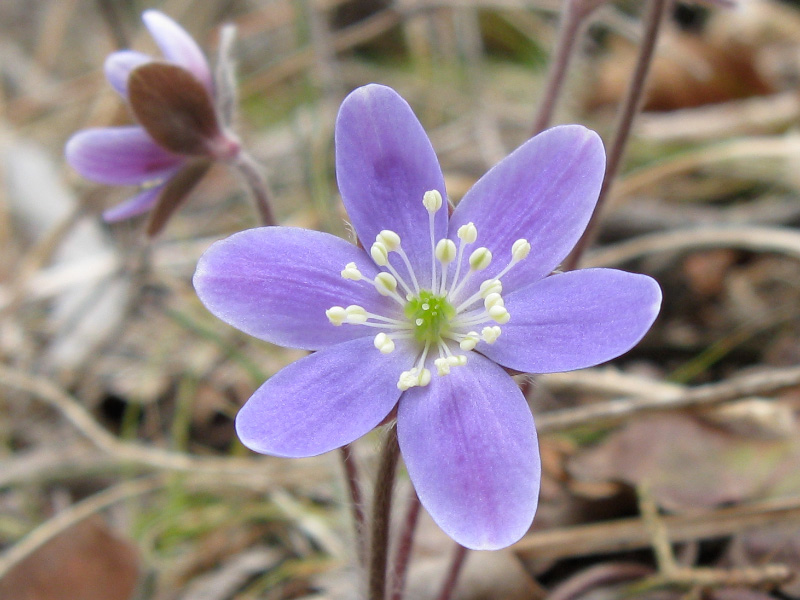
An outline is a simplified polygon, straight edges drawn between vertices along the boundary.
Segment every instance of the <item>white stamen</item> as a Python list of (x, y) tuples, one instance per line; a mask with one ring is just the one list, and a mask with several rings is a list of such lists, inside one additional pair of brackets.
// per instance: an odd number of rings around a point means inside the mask
[(518, 239), (512, 246), (512, 260), (517, 263), (527, 257), (531, 249), (531, 245), (527, 240), (523, 239)]
[(499, 293), (491, 293), (486, 296), (484, 301), (484, 305), (488, 312), (493, 306), (499, 306), (504, 307), (504, 303), (503, 299)]
[(405, 391), (412, 387), (423, 387), (429, 385), (431, 378), (431, 374), (429, 370), (425, 368), (420, 369), (415, 367), (408, 371), (404, 371), (400, 376), (397, 385), (398, 389)]
[(458, 238), (466, 243), (474, 243), (477, 238), (477, 230), (474, 224), (471, 222), (458, 228), (457, 233)]
[(401, 244), (401, 238), (396, 232), (389, 230), (382, 230), (376, 237), (376, 242), (382, 243), (386, 247), (389, 252), (397, 250)]
[(501, 334), (501, 328), (498, 326), (487, 326), (482, 329), (481, 336), (484, 341), (489, 344), (493, 344)]
[(472, 252), (469, 258), (470, 269), (473, 271), (481, 271), (488, 267), (492, 259), (492, 255), (491, 251), (484, 247), (481, 247)]
[(356, 281), (360, 281), (363, 277), (357, 266), (355, 262), (351, 262), (346, 265), (345, 269), (341, 271), (341, 276), (345, 279)]
[(346, 317), (346, 322), (352, 324), (362, 324), (366, 323), (368, 316), (367, 312), (363, 307), (356, 305), (350, 305), (345, 309)]
[(371, 245), (370, 254), (374, 262), (379, 266), (388, 266), (388, 249), (383, 242), (377, 241)]
[(450, 372), (450, 363), (448, 359), (449, 358), (442, 357), (435, 359), (434, 364), (437, 369), (437, 374), (440, 376), (448, 375)]
[(471, 330), (459, 343), (460, 348), (464, 351), (470, 351), (474, 349), (478, 345), (476, 344), (480, 341), (480, 337), (478, 333)]
[(454, 242), (449, 239), (442, 239), (437, 244), (435, 250), (435, 255), (438, 261), (444, 265), (451, 263), (455, 259), (457, 250)]
[(503, 324), (507, 323), (510, 319), (510, 315), (503, 305), (497, 305), (497, 304), (488, 309), (488, 313), (491, 318), (499, 324)]
[(336, 326), (341, 326), (345, 321), (347, 317), (347, 314), (344, 308), (340, 306), (334, 306), (325, 311), (327, 317), (332, 324)]
[(452, 355), (446, 358), (450, 366), (462, 366), (466, 365), (467, 361), (467, 355)]
[(380, 352), (384, 354), (388, 354), (395, 350), (395, 344), (393, 340), (385, 333), (381, 332), (375, 336), (374, 341), (374, 345)]
[(480, 296), (484, 298), (493, 293), (497, 293), (498, 294), (502, 293), (502, 282), (498, 279), (494, 278), (494, 279), (485, 280), (480, 286)]
[[(397, 281), (395, 277), (389, 273), (385, 272), (381, 272), (375, 277), (374, 284), (377, 291), (384, 296), (396, 295)], [(403, 306), (404, 304), (401, 298), (400, 302)]]
[(432, 190), (425, 192), (423, 198), (423, 203), (425, 207), (429, 213), (434, 213), (438, 211), (441, 207), (443, 203), (443, 199), (441, 193), (437, 190)]

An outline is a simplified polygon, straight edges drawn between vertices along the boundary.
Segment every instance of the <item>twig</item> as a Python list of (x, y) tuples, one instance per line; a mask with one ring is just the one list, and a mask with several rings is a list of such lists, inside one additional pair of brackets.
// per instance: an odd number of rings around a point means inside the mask
[(653, 254), (693, 251), (711, 248), (735, 248), (756, 252), (777, 252), (800, 260), (800, 232), (789, 228), (734, 226), (716, 227), (708, 226), (646, 235), (590, 252), (584, 262), (586, 266), (603, 266), (618, 265)]
[(468, 552), (468, 549), (456, 543), (451, 561), (451, 563), (439, 594), (436, 600), (449, 600), (455, 590), (456, 584)]
[[(621, 552), (649, 547), (651, 543), (650, 535), (641, 518), (637, 517), (593, 524), (570, 527), (532, 533), (526, 536), (512, 548), (525, 559), (547, 560), (558, 560), (564, 558)], [(800, 521), (800, 496), (751, 503), (688, 515), (667, 515), (661, 518), (673, 543), (723, 537), (751, 529), (776, 525), (786, 526), (790, 523)]]
[(636, 114), (639, 112), (643, 98), (646, 82), (659, 34), (670, 0), (651, 0), (644, 20), (645, 24), (640, 51), (632, 78), (619, 112), (620, 116), (614, 139), (607, 157), (605, 176), (593, 214), (586, 229), (573, 250), (564, 262), (564, 270), (570, 270), (576, 267), (584, 251), (594, 239), (603, 207), (620, 167)]
[(69, 507), (34, 529), (23, 538), (0, 555), (0, 580), (16, 565), (50, 540), (86, 518), (116, 503), (129, 498), (146, 494), (163, 486), (166, 480), (162, 474), (131, 481), (127, 481), (98, 493)]
[(652, 574), (654, 569), (646, 565), (635, 563), (602, 563), (588, 568), (567, 579), (551, 590), (547, 597), (548, 600), (570, 600), (581, 597), (586, 593), (603, 585), (615, 584), (627, 581), (637, 580)]
[(670, 391), (664, 386), (651, 386), (650, 390), (661, 389), (652, 395), (635, 398), (622, 398), (569, 409), (551, 411), (538, 416), (537, 427), (540, 433), (558, 431), (586, 425), (590, 425), (630, 416), (636, 413), (709, 405), (751, 396), (757, 396), (776, 392), (780, 390), (800, 385), (800, 366), (765, 370), (767, 371), (736, 377), (719, 383), (707, 384), (691, 388), (674, 385), (675, 391)]
[(380, 457), (377, 478), (375, 483), (371, 529), (371, 553), (369, 571), (369, 600), (384, 600), (386, 592), (386, 584), (391, 506), (392, 495), (399, 452), (396, 424), (392, 424), (387, 433), (385, 443)]

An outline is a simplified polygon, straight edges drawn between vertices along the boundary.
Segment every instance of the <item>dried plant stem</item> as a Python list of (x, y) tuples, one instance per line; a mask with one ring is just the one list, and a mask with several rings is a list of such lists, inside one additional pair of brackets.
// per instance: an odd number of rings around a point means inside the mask
[(366, 566), (366, 558), (365, 518), (363, 506), (363, 500), (359, 480), (359, 469), (350, 444), (346, 444), (340, 448), (340, 455), (345, 473), (351, 504), (351, 508), (354, 526), (357, 558), (360, 565)]
[(415, 489), (411, 486), (406, 512), (394, 560), (394, 564), (391, 581), (391, 600), (401, 600), (403, 596), (408, 566), (413, 544), (413, 540), (421, 505)]
[(561, 92), (570, 61), (577, 42), (581, 37), (583, 27), (587, 19), (591, 14), (605, 0), (567, 0), (561, 15), (561, 21), (558, 31), (556, 44), (550, 64), (542, 99), (535, 118), (531, 135), (535, 135), (548, 127), (551, 121), (556, 104)]
[(385, 442), (380, 456), (378, 470), (373, 499), (371, 530), (371, 552), (369, 570), (369, 600), (384, 600), (386, 592), (386, 587), (390, 521), (392, 496), (399, 452), (396, 424), (392, 424), (387, 433)]
[(449, 600), (455, 590), (456, 584), (468, 552), (468, 549), (456, 543), (450, 565), (437, 600)]
[(242, 150), (232, 164), (240, 172), (251, 191), (262, 225), (267, 226), (275, 225), (276, 223), (271, 207), (270, 194), (266, 179), (262, 172), (262, 168), (246, 151)]
[(670, 4), (670, 0), (650, 0), (644, 20), (645, 26), (640, 51), (633, 75), (619, 111), (620, 115), (614, 139), (607, 157), (605, 176), (593, 214), (584, 233), (564, 263), (564, 270), (570, 270), (576, 267), (584, 251), (594, 239), (602, 210), (622, 161), (636, 114), (639, 112), (643, 98), (647, 79), (662, 23), (665, 15)]
[(18, 542), (7, 549), (0, 556), (0, 580), (4, 577), (12, 568), (50, 540), (86, 518), (111, 506), (116, 503), (129, 498), (149, 493), (163, 486), (166, 480), (163, 475), (156, 475), (121, 483), (87, 498), (67, 508), (34, 529)]
[(551, 590), (548, 596), (548, 600), (569, 600), (582, 597), (589, 592), (597, 589), (604, 585), (617, 584), (628, 581), (641, 579), (652, 574), (653, 570), (651, 567), (637, 563), (603, 563), (588, 568), (567, 579)]

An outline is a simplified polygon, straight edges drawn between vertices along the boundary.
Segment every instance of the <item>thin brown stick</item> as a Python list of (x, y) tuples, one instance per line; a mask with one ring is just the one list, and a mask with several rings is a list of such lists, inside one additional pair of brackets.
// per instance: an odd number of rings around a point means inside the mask
[(439, 594), (436, 600), (450, 600), (454, 591), (466, 557), (468, 552), (468, 549), (456, 543), (452, 558), (451, 563)]
[(233, 165), (243, 177), (251, 192), (262, 225), (267, 226), (275, 225), (276, 223), (271, 207), (270, 193), (266, 179), (262, 172), (262, 168), (246, 151), (241, 151), (233, 164)]
[(345, 473), (351, 504), (351, 508), (354, 526), (357, 559), (361, 566), (366, 566), (366, 559), (365, 518), (363, 504), (363, 497), (361, 491), (359, 480), (359, 469), (351, 448), (350, 444), (340, 447), (340, 456)]
[(708, 405), (747, 397), (772, 393), (788, 388), (800, 385), (800, 366), (787, 368), (771, 369), (761, 372), (733, 378), (719, 383), (707, 384), (692, 388), (677, 386), (675, 392), (669, 392), (666, 388), (657, 395), (634, 398), (622, 398), (569, 409), (551, 411), (538, 416), (537, 427), (540, 433), (559, 431), (581, 426), (597, 424), (630, 416), (637, 413)]
[(418, 496), (412, 485), (410, 490), (406, 512), (394, 560), (394, 566), (390, 583), (392, 600), (401, 600), (403, 596), (410, 556), (412, 551), (414, 535), (421, 506)]
[(603, 207), (620, 167), (636, 115), (639, 111), (643, 100), (647, 78), (661, 27), (665, 15), (670, 4), (670, 0), (651, 0), (644, 19), (645, 27), (641, 46), (635, 69), (620, 110), (620, 116), (614, 139), (607, 157), (605, 176), (593, 214), (586, 229), (573, 250), (564, 262), (564, 270), (570, 270), (576, 267), (584, 251), (594, 240)]
[[(542, 560), (557, 560), (570, 557), (587, 556), (647, 548), (652, 542), (649, 531), (641, 518), (637, 517), (599, 523), (570, 527), (532, 533), (526, 536), (512, 548), (523, 558)], [(669, 533), (670, 540), (674, 543), (723, 537), (751, 529), (777, 525), (786, 526), (794, 522), (800, 522), (800, 496), (751, 503), (688, 515), (664, 515), (661, 520)]]
[(392, 424), (387, 433), (385, 442), (381, 453), (373, 499), (371, 531), (371, 553), (369, 571), (369, 600), (384, 600), (386, 592), (386, 587), (390, 521), (392, 495), (399, 453), (396, 424)]

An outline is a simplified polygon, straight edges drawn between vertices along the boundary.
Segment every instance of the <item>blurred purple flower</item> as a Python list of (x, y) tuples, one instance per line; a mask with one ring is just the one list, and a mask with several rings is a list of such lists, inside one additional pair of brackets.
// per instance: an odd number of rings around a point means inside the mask
[(540, 460), (533, 418), (521, 391), (505, 369), (536, 373), (571, 370), (595, 365), (626, 352), (646, 333), (659, 311), (661, 292), (650, 277), (603, 268), (551, 274), (580, 237), (592, 213), (603, 178), (605, 155), (598, 135), (578, 125), (553, 128), (528, 141), (479, 180), (449, 217), (443, 176), (429, 139), (408, 104), (392, 89), (374, 84), (357, 89), (344, 100), (336, 124), (336, 168), (342, 199), (360, 241), (376, 240), (364, 250), (330, 234), (288, 227), (259, 228), (241, 232), (214, 244), (201, 258), (193, 281), (198, 295), (213, 314), (249, 334), (278, 345), (318, 351), (282, 369), (255, 392), (236, 418), (237, 433), (245, 445), (258, 452), (285, 457), (305, 457), (327, 452), (357, 439), (381, 423), (397, 405), (398, 440), (411, 479), (424, 506), (442, 529), (461, 544), (474, 549), (496, 549), (512, 544), (528, 530), (536, 510), (540, 477)]
[(136, 51), (126, 50), (112, 53), (105, 62), (105, 74), (110, 84), (130, 105), (140, 125), (88, 129), (77, 133), (67, 143), (65, 153), (69, 164), (84, 177), (102, 183), (117, 185), (140, 185), (143, 189), (138, 195), (106, 211), (102, 216), (109, 222), (127, 219), (149, 211), (158, 203), (164, 204), (164, 215), (155, 226), (157, 230), (207, 171), (212, 161), (234, 157), (239, 151), (239, 142), (228, 130), (230, 116), (215, 107), (220, 103), (215, 98), (215, 85), (208, 62), (197, 44), (175, 21), (155, 10), (148, 10), (141, 17), (164, 56), (164, 61)]

